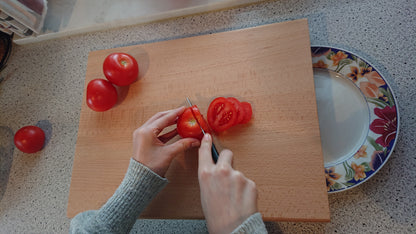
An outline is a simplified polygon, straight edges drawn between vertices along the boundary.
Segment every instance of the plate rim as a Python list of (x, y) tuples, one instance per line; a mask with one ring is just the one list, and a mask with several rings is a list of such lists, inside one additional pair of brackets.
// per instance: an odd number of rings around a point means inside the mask
[[(362, 184), (367, 181), (380, 171), (384, 166), (392, 155), (397, 143), (399, 137), (400, 129), (400, 120), (399, 105), (396, 97), (394, 92), (389, 83), (386, 79), (386, 76), (375, 66), (371, 63), (366, 58), (361, 55), (357, 55), (357, 53), (349, 51), (351, 50), (341, 48), (334, 46), (319, 44), (311, 44), (310, 47), (311, 49), (315, 47), (327, 48), (345, 52), (351, 55), (355, 56), (370, 66), (378, 73), (385, 83), (389, 89), (392, 95), (396, 109), (396, 113), (397, 123), (395, 138), (392, 146), (390, 151), (386, 157), (383, 163), (371, 174), (362, 180), (360, 180), (356, 183), (350, 186), (343, 187), (340, 189), (327, 191), (329, 194), (336, 193), (348, 190), (358, 186)], [(353, 155), (344, 161), (344, 162), (348, 161)], [(335, 72), (335, 71), (326, 68), (323, 69), (329, 70)], [(311, 61), (313, 56), (311, 51)], [(367, 98), (364, 96), (367, 103), (368, 104)], [(328, 168), (324, 166), (324, 171)], [(367, 138), (364, 143), (364, 145), (367, 141)], [(370, 120), (371, 123), (371, 117)]]

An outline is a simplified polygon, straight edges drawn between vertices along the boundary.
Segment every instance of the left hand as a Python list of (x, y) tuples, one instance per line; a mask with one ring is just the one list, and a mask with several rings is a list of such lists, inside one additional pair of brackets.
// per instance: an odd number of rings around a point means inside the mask
[(169, 145), (165, 144), (170, 140), (177, 135), (177, 128), (163, 135), (158, 136), (163, 130), (163, 129), (176, 123), (177, 117), (184, 112), (185, 107), (181, 107), (176, 109), (157, 113), (144, 124), (133, 132), (133, 159), (141, 163), (159, 175), (164, 177), (174, 157), (180, 153), (183, 152), (192, 147), (198, 147), (200, 143), (199, 139), (189, 138), (181, 139)]

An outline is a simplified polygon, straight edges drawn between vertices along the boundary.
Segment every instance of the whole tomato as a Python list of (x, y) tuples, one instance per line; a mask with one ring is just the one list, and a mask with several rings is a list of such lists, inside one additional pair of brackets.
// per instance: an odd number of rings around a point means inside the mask
[(138, 78), (139, 70), (138, 64), (134, 57), (128, 54), (124, 53), (112, 53), (105, 58), (103, 65), (103, 71), (106, 78), (112, 83), (118, 86), (126, 86), (131, 84)]
[(88, 83), (87, 90), (87, 96), (86, 94), (87, 101), (87, 105), (93, 110), (99, 112), (105, 111), (111, 109), (117, 102), (117, 91), (115, 87), (108, 81), (103, 79), (94, 79)]
[(17, 131), (14, 137), (14, 143), (17, 148), (21, 151), (25, 153), (34, 153), (39, 151), (43, 148), (45, 141), (45, 135), (44, 131), (40, 128), (36, 126), (27, 126), (23, 127)]

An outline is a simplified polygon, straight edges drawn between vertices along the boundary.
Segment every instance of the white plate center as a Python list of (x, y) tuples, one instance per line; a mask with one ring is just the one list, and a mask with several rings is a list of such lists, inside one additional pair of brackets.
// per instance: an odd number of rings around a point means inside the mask
[(364, 96), (361, 92), (358, 87), (354, 85), (352, 81), (338, 73), (324, 69), (320, 69), (314, 68), (314, 78), (319, 120), (321, 138), (325, 167), (330, 167), (346, 160), (357, 152), (366, 139), (369, 129), (370, 114), (368, 105)]

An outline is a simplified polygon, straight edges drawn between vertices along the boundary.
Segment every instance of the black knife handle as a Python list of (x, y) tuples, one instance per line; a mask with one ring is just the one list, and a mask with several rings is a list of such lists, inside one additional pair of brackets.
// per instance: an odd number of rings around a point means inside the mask
[(212, 158), (215, 164), (216, 163), (217, 163), (219, 156), (219, 154), (214, 144), (212, 143), (211, 151), (212, 153)]

